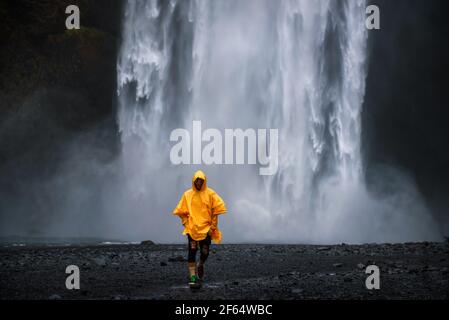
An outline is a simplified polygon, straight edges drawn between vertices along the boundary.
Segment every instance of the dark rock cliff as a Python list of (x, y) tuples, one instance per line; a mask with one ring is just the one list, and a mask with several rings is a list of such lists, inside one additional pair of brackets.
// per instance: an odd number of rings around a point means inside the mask
[[(20, 175), (32, 172), (45, 171), (46, 167), (53, 166), (60, 155), (58, 151), (68, 139), (82, 131), (96, 128), (103, 132), (103, 136), (95, 142), (102, 146), (112, 154), (116, 146), (115, 109), (116, 75), (116, 60), (120, 37), (121, 1), (97, 0), (62, 1), (40, 0), (16, 0), (0, 2), (0, 137), (0, 169)], [(65, 8), (70, 4), (77, 4), (80, 9), (81, 30), (67, 30), (65, 26), (66, 13)]]

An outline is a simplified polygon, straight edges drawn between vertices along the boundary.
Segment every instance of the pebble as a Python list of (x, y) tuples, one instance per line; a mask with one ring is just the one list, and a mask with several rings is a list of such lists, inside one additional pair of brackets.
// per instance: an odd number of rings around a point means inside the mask
[(341, 263), (337, 263), (333, 264), (333, 266), (334, 267), (338, 268), (343, 266), (343, 264)]
[(294, 294), (300, 294), (304, 291), (303, 289), (295, 288), (290, 290), (292, 291), (291, 292)]
[(96, 264), (100, 266), (105, 266), (106, 264), (106, 259), (103, 257), (98, 257), (93, 259)]
[(187, 260), (182, 256), (175, 256), (177, 257), (172, 257), (168, 258), (168, 261), (173, 262), (183, 262)]

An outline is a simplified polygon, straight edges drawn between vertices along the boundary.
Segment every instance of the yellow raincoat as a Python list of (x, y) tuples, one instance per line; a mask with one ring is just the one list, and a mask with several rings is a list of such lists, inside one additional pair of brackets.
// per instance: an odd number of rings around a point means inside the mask
[[(218, 227), (218, 214), (224, 214), (227, 210), (224, 202), (216, 192), (207, 186), (207, 180), (205, 174), (200, 170), (194, 174), (192, 181), (192, 188), (185, 191), (176, 208), (174, 209), (173, 214), (178, 216), (182, 219), (182, 223), (185, 228), (182, 234), (185, 235), (189, 234), (193, 240), (199, 241), (205, 239), (210, 230), (211, 239), (217, 244), (221, 242), (222, 235)], [(197, 190), (194, 185), (194, 182), (198, 177), (204, 180), (201, 190)]]

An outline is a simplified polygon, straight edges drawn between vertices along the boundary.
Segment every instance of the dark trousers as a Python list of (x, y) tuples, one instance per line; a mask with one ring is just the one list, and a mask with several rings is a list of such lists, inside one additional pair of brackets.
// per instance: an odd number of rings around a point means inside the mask
[(209, 234), (205, 239), (199, 241), (193, 240), (189, 234), (187, 234), (188, 238), (188, 262), (196, 262), (196, 254), (198, 250), (198, 246), (200, 249), (200, 262), (203, 263), (206, 261), (209, 254), (209, 249), (211, 242), (211, 238)]

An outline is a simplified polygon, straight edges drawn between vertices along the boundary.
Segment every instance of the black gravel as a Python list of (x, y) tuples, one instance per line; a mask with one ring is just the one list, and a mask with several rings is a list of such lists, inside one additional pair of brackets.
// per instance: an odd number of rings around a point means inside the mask
[[(197, 291), (191, 291), (187, 285), (186, 245), (158, 245), (160, 244), (45, 247), (0, 247), (0, 299), (197, 299), (449, 299), (449, 243), (408, 243), (401, 244), (331, 245), (327, 246), (301, 245), (263, 245), (238, 244), (212, 245), (210, 255), (206, 265), (206, 278), (203, 287)], [(73, 264), (80, 268), (81, 289), (69, 290), (65, 288), (66, 267)], [(366, 266), (376, 264), (380, 269), (380, 290), (366, 290)]]

